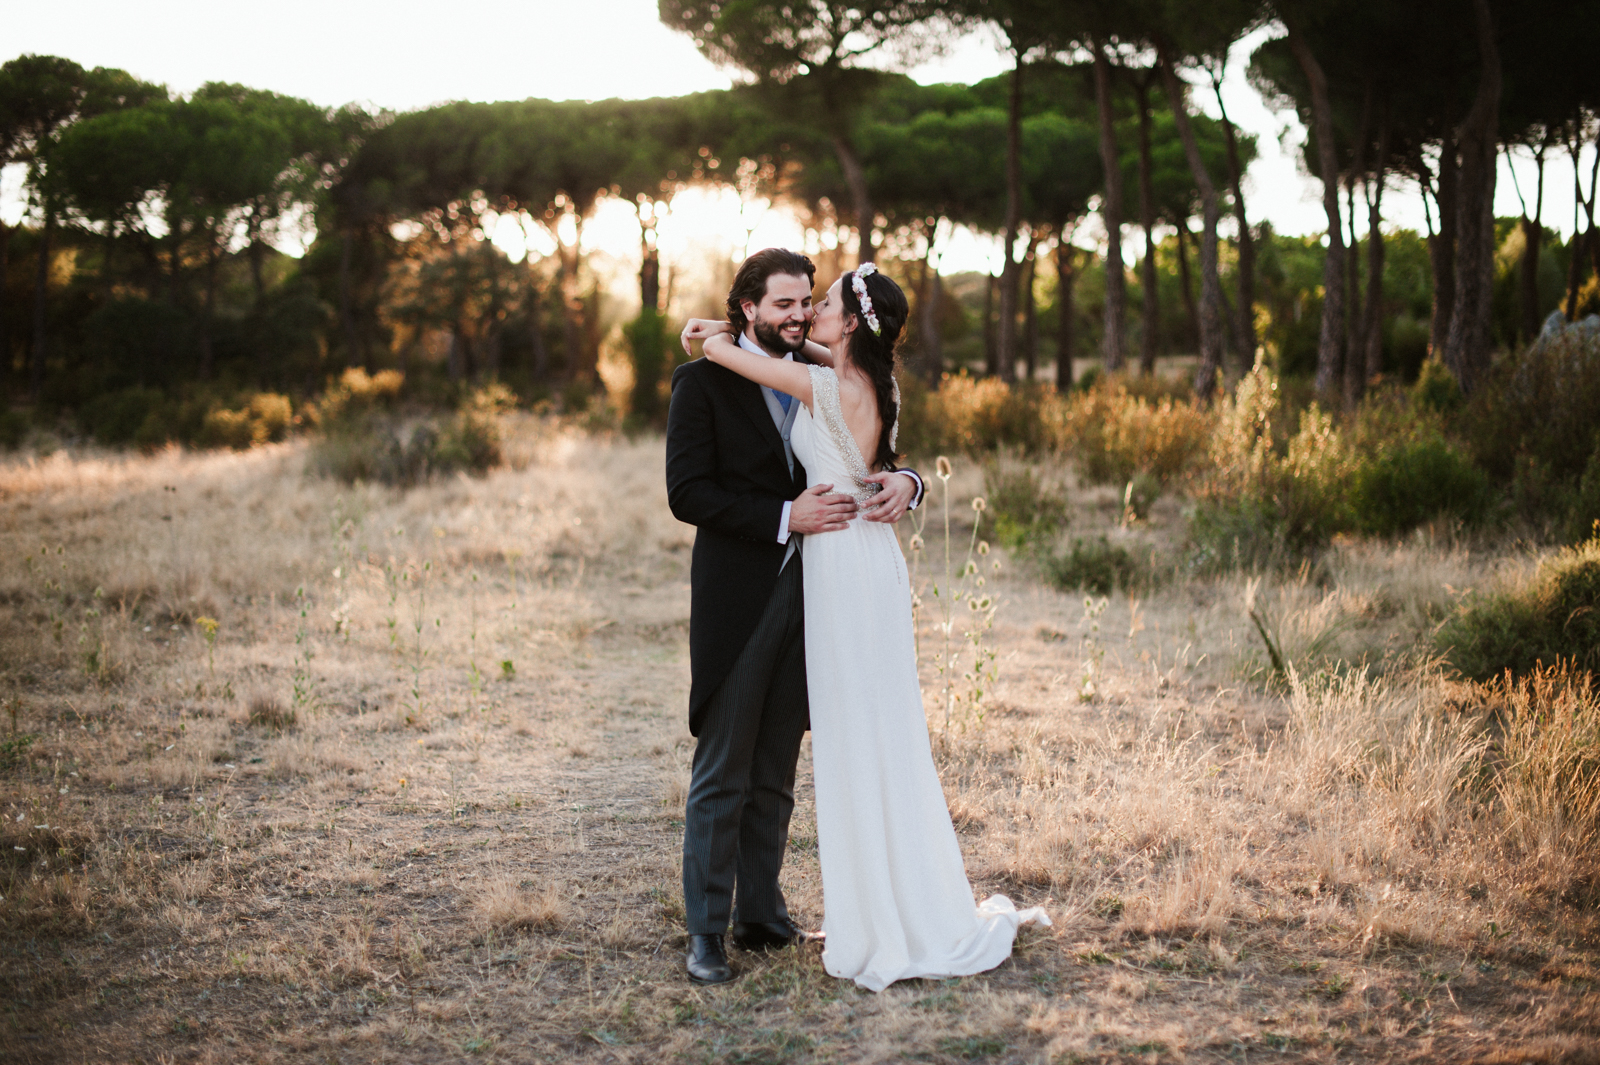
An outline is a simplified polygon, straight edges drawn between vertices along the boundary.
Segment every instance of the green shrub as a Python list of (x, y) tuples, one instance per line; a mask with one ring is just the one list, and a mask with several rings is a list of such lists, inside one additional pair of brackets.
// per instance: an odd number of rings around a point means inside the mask
[(20, 411), (0, 410), (0, 447), (15, 449), (21, 446), (27, 436), (30, 426), (29, 418)]
[(1411, 394), (1393, 388), (1373, 393), (1354, 416), (1338, 422), (1313, 401), (1300, 414), (1294, 432), (1287, 432), (1276, 378), (1262, 366), (1240, 382), (1235, 394), (1218, 402), (1215, 426), (1203, 472), (1192, 483), (1197, 505), (1190, 514), (1190, 560), (1197, 569), (1214, 572), (1231, 564), (1256, 568), (1295, 560), (1322, 547), (1335, 533), (1397, 534), (1442, 514), (1476, 522), (1494, 508), (1489, 477), (1445, 437), (1443, 415)]
[(1124, 512), (1124, 522), (1148, 520), (1152, 506), (1161, 495), (1162, 483), (1158, 478), (1148, 473), (1140, 472), (1134, 474), (1125, 487), (1123, 500)]
[(437, 472), (451, 472), (463, 470), (479, 476), (500, 465), (502, 461), (501, 439), (497, 422), (493, 416), (468, 410), (458, 414), (447, 422), (438, 436), (435, 450), (430, 461), (431, 469)]
[(1586, 466), (1568, 509), (1565, 540), (1569, 543), (1578, 543), (1592, 536), (1600, 536), (1600, 445), (1597, 445)]
[(1269, 558), (1286, 561), (1322, 546), (1332, 534), (1351, 527), (1346, 492), (1354, 464), (1348, 437), (1314, 401), (1301, 413), (1296, 431), (1289, 435), (1283, 430), (1276, 375), (1260, 364), (1237, 385), (1234, 395), (1218, 400), (1215, 430), (1210, 438), (1206, 464), (1192, 486), (1197, 505), (1192, 513), (1190, 539), (1198, 566), (1209, 569), (1235, 557), (1240, 565), (1264, 566)]
[(1066, 497), (1060, 488), (1049, 485), (1032, 466), (997, 459), (987, 464), (984, 469), (985, 495), (993, 517), (996, 538), (1011, 550), (1024, 550), (1053, 541), (1066, 526), (1069, 520)]
[(1280, 514), (1260, 500), (1207, 501), (1198, 502), (1188, 513), (1185, 557), (1189, 569), (1202, 574), (1215, 574), (1237, 570), (1259, 570), (1277, 568), (1297, 557), (1287, 544)]
[(1428, 358), (1423, 363), (1418, 377), (1411, 390), (1414, 404), (1419, 408), (1443, 414), (1452, 414), (1462, 406), (1464, 399), (1459, 385), (1453, 373), (1437, 358)]
[(474, 392), (458, 413), (442, 422), (430, 417), (406, 422), (386, 406), (403, 384), (399, 374), (388, 370), (369, 377), (359, 370), (347, 372), (315, 408), (319, 433), (311, 452), (311, 469), (351, 484), (360, 480), (408, 487), (425, 481), (433, 475), (462, 471), (480, 476), (501, 464), (502, 456), (498, 418), (516, 399), (503, 385), (492, 384)]
[(101, 444), (120, 445), (131, 443), (152, 413), (160, 411), (166, 403), (166, 398), (160, 390), (146, 387), (134, 387), (100, 394), (87, 402), (78, 413), (81, 426)]
[(322, 398), (307, 408), (307, 414), (314, 425), (324, 429), (336, 428), (343, 421), (359, 421), (372, 412), (391, 409), (397, 400), (404, 383), (404, 375), (394, 370), (384, 370), (370, 375), (361, 367), (352, 367), (344, 371), (336, 383), (327, 388)]
[(170, 441), (180, 435), (174, 424), (170, 404), (151, 409), (134, 435), (132, 443), (145, 452), (152, 452), (164, 446)]
[(206, 413), (198, 443), (208, 447), (226, 447), (242, 450), (256, 445), (284, 440), (292, 420), (292, 407), (288, 397), (274, 393), (257, 393), (239, 409), (216, 408)]
[(1179, 479), (1205, 453), (1216, 422), (1211, 412), (1182, 397), (1184, 393), (1152, 377), (1117, 377), (1072, 395), (1056, 413), (1057, 424), (1054, 435), (1059, 445), (1076, 459), (1084, 479), (1091, 483), (1124, 485), (1136, 475), (1144, 472), (1165, 484)]
[[(1600, 443), (1600, 334), (1570, 329), (1560, 337), (1536, 342), (1518, 355), (1501, 361), (1480, 388), (1476, 388), (1461, 416), (1476, 461), (1502, 484), (1511, 481), (1526, 460), (1543, 467), (1551, 483), (1570, 487), (1578, 482), (1592, 453)], [(1550, 503), (1565, 502), (1552, 493)]]
[(370, 482), (406, 487), (425, 482), (432, 476), (464, 467), (464, 456), (470, 452), (457, 441), (450, 439), (430, 419), (406, 426), (395, 419), (375, 417), (358, 425), (346, 425), (320, 436), (311, 449), (311, 469), (347, 483)]
[(1053, 446), (1044, 412), (1056, 399), (1054, 392), (1041, 386), (1019, 385), (1013, 388), (997, 378), (975, 378), (964, 373), (943, 375), (938, 391), (928, 391), (908, 375), (901, 381), (902, 405), (897, 444), (905, 453), (926, 455), (944, 452), (979, 453), (1007, 446), (1032, 454)]
[(630, 398), (630, 419), (634, 424), (651, 425), (659, 422), (664, 411), (663, 398), (663, 374), (667, 361), (669, 339), (665, 316), (653, 308), (643, 308), (639, 316), (624, 328), (634, 372), (634, 383)]
[(1564, 549), (1542, 564), (1531, 579), (1469, 597), (1435, 634), (1436, 648), (1466, 677), (1485, 681), (1509, 671), (1516, 676), (1528, 675), (1542, 664), (1549, 666), (1562, 659), (1584, 670), (1600, 667), (1600, 535), (1576, 547)]
[(1382, 449), (1358, 465), (1350, 485), (1350, 510), (1355, 529), (1369, 534), (1390, 535), (1402, 532), (1440, 515), (1449, 515), (1470, 522), (1478, 520), (1492, 504), (1487, 476), (1440, 436), (1414, 441), (1402, 441)]
[(1041, 561), (1047, 579), (1055, 586), (1063, 590), (1084, 589), (1094, 594), (1105, 595), (1118, 588), (1126, 590), (1137, 585), (1143, 575), (1137, 559), (1126, 548), (1111, 544), (1104, 535), (1092, 540), (1074, 538), (1069, 550), (1063, 554), (1047, 554)]

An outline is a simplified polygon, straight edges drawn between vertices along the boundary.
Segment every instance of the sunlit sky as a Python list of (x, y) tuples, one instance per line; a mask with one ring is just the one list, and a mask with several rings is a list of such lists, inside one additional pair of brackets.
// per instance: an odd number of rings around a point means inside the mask
[[(657, 19), (655, 0), (480, 0), (468, 8), (409, 0), (282, 0), (267, 7), (224, 0), (78, 0), (66, 5), (0, 0), (1, 59), (27, 52), (64, 55), (86, 66), (114, 66), (185, 93), (208, 81), (233, 81), (334, 105), (353, 101), (403, 111), (447, 100), (643, 98), (727, 87), (732, 80)], [(1249, 53), (1271, 30), (1239, 42), (1224, 93), (1231, 119), (1258, 138), (1260, 156), (1250, 170), (1245, 191), (1249, 216), (1293, 235), (1324, 231), (1319, 183), (1300, 171), (1296, 161), (1305, 132), (1293, 115), (1271, 113), (1242, 77)], [(798, 244), (801, 232), (784, 211), (752, 209), (730, 194), (684, 196), (661, 233), (666, 259), (721, 248), (734, 255), (772, 244)], [(987, 33), (962, 38), (909, 72), (918, 82), (975, 81), (1007, 70), (1007, 60)], [(1552, 153), (1546, 172), (1544, 223), (1566, 235), (1573, 231), (1572, 169), (1564, 153)], [(585, 243), (627, 257), (637, 248), (638, 231), (630, 210), (618, 205), (587, 228)], [(946, 243), (944, 270), (999, 269), (995, 240), (957, 231)], [(1385, 196), (1387, 223), (1422, 230), (1423, 203), (1414, 186), (1397, 181)], [(10, 167), (0, 179), (0, 215), (14, 223), (23, 213), (20, 168)], [(1509, 163), (1502, 157), (1495, 213), (1508, 216), (1520, 212)], [(496, 241), (516, 256), (521, 254), (520, 230), (504, 225)], [(1531, 158), (1514, 164), (1531, 207), (1534, 170)], [(1208, 86), (1195, 99), (1209, 114), (1218, 111)], [(1142, 241), (1131, 226), (1125, 248), (1136, 255)]]

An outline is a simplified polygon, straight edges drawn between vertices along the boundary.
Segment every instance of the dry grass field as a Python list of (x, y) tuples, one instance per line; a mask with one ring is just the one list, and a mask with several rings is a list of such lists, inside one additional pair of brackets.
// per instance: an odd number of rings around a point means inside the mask
[[(694, 989), (683, 976), (678, 851), (691, 742), (685, 726), (689, 549), (693, 533), (666, 510), (660, 440), (603, 441), (528, 422), (512, 441), (510, 468), (402, 492), (308, 477), (301, 442), (227, 454), (59, 455), (0, 466), (0, 1003), (0, 1059), (18, 1062), (442, 1061), (753, 1062), (1600, 1061), (1600, 965), (1591, 827), (1562, 820), (1560, 796), (1488, 787), (1494, 694), (1446, 680), (1415, 646), (1463, 589), (1532, 564), (1529, 556), (1437, 532), (1390, 544), (1346, 543), (1297, 576), (1167, 577), (1138, 599), (1054, 592), (1017, 559), (987, 581), (999, 604), (989, 641), (999, 673), (977, 715), (962, 703), (947, 730), (931, 654), (923, 668), (938, 761), (975, 890), (1050, 908), (1054, 928), (1025, 930), (1012, 960), (989, 975), (867, 992), (826, 977), (813, 951), (733, 956), (740, 978), (725, 987)], [(1116, 493), (1072, 487), (1073, 530), (1106, 532), (1140, 552), (1182, 536), (1178, 503), (1162, 499), (1145, 526), (1121, 531)], [(798, 918), (814, 927), (823, 911), (806, 761), (785, 883)], [(1275, 679), (1246, 606), (1254, 605), (1292, 668)], [(982, 475), (959, 462), (951, 488), (960, 522)], [(1505, 699), (1592, 700), (1592, 691), (1555, 684)]]

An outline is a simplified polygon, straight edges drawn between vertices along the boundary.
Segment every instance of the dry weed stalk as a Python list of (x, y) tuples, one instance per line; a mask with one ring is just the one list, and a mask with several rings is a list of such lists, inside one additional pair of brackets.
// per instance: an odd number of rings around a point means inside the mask
[[(971, 498), (972, 530), (959, 573), (953, 569), (950, 481), (954, 471), (950, 459), (940, 455), (934, 468), (941, 485), (943, 580), (931, 583), (931, 592), (938, 605), (937, 628), (941, 646), (935, 661), (935, 677), (939, 685), (943, 719), (941, 734), (947, 741), (957, 703), (965, 703), (972, 725), (982, 725), (985, 701), (998, 677), (997, 655), (989, 637), (999, 604), (993, 594), (983, 592), (988, 580), (983, 568), (991, 546), (978, 538), (987, 504), (981, 494)], [(971, 656), (969, 668), (958, 674), (965, 690), (957, 691), (959, 655), (952, 649), (961, 604), (966, 603), (967, 612), (961, 635)], [(925, 542), (923, 535), (926, 519), (921, 507), (912, 517), (914, 531), (910, 544), (913, 574), (918, 573)], [(914, 593), (914, 625), (920, 624), (921, 591)], [(1003, 569), (998, 559), (988, 559), (990, 570), (996, 575)]]

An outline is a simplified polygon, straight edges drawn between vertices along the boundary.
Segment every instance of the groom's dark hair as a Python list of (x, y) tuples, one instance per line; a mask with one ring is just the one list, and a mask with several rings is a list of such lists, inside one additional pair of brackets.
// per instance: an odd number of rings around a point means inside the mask
[(728, 320), (736, 333), (742, 333), (750, 322), (742, 310), (742, 302), (746, 300), (759, 304), (766, 294), (768, 280), (774, 273), (806, 277), (814, 289), (815, 283), (815, 266), (808, 256), (782, 248), (768, 248), (749, 256), (739, 267), (726, 301)]

